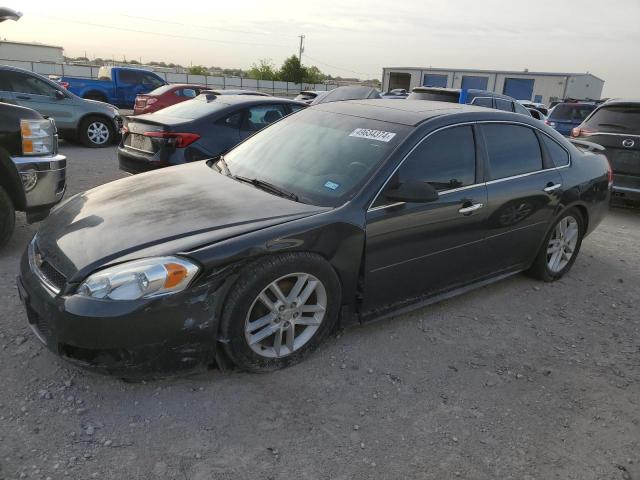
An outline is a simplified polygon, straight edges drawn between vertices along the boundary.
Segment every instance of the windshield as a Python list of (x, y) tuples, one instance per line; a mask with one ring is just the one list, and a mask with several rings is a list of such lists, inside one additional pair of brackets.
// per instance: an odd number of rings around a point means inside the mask
[(296, 195), (302, 202), (323, 206), (338, 206), (353, 197), (400, 142), (404, 139), (412, 128), (406, 126), (310, 109), (299, 112), (267, 127), (225, 155), (224, 159), (231, 175), (264, 181)]
[(595, 109), (595, 105), (581, 104), (559, 104), (554, 107), (549, 116), (549, 120), (564, 121), (581, 122)]
[(620, 105), (618, 106), (611, 106), (603, 107), (596, 111), (583, 126), (587, 129), (612, 132), (632, 132), (636, 134), (640, 133), (640, 105)]
[(223, 109), (229, 106), (229, 104), (218, 101), (209, 102), (205, 99), (195, 98), (197, 99), (188, 100), (162, 109), (162, 115), (190, 120), (196, 119)]

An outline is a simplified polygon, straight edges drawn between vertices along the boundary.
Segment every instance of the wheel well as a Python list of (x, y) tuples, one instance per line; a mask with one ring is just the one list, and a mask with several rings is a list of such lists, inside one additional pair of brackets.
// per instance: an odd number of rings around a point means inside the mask
[(25, 206), (24, 194), (22, 190), (22, 185), (20, 177), (15, 171), (15, 169), (10, 169), (2, 162), (3, 158), (0, 158), (0, 185), (7, 193), (11, 199), (16, 210), (23, 210)]
[(575, 205), (574, 208), (576, 208), (579, 212), (581, 214), (584, 225), (584, 232), (588, 231), (589, 223), (589, 218), (588, 211), (586, 207), (582, 205)]

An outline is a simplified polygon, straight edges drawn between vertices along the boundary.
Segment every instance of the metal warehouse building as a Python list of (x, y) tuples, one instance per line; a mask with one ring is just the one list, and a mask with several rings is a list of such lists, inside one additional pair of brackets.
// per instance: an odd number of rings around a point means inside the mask
[(394, 89), (404, 89), (409, 90), (419, 86), (425, 86), (451, 88), (469, 88), (487, 90), (508, 95), (520, 100), (530, 100), (547, 104), (551, 101), (569, 98), (578, 99), (592, 99), (596, 100), (601, 98), (604, 81), (591, 73), (563, 73), (515, 71), (424, 68), (407, 67), (393, 68), (383, 68), (383, 91)]
[(0, 40), (0, 60), (12, 60), (40, 62), (64, 63), (63, 49), (62, 47), (37, 43), (16, 42), (10, 41)]

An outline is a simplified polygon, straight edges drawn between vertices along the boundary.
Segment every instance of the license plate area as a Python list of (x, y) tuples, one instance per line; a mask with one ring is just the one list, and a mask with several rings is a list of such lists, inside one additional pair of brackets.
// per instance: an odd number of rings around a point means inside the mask
[(130, 133), (125, 142), (125, 146), (137, 150), (152, 153), (153, 149), (151, 138), (140, 134)]

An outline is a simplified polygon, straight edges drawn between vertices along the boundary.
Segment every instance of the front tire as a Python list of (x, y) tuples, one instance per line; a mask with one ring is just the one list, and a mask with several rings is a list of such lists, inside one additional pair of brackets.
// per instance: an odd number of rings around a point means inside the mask
[(115, 134), (115, 129), (111, 121), (104, 117), (96, 116), (91, 116), (84, 119), (81, 123), (79, 129), (79, 137), (81, 141), (86, 147), (93, 148), (100, 148), (108, 146), (113, 142)]
[(221, 324), (221, 335), (229, 341), (223, 345), (229, 358), (239, 368), (254, 372), (262, 372), (280, 369), (297, 363), (317, 347), (332, 330), (337, 320), (341, 303), (341, 289), (339, 280), (334, 270), (322, 257), (309, 253), (291, 253), (261, 258), (244, 268), (233, 286), (224, 306)]
[(15, 228), (15, 209), (12, 200), (4, 188), (0, 187), (0, 250), (8, 242)]
[(548, 282), (558, 280), (569, 271), (578, 255), (584, 234), (584, 220), (581, 214), (577, 209), (573, 208), (562, 214), (548, 234), (529, 272), (535, 278)]

